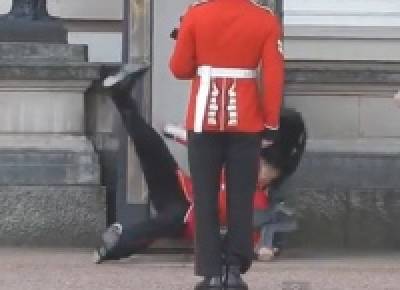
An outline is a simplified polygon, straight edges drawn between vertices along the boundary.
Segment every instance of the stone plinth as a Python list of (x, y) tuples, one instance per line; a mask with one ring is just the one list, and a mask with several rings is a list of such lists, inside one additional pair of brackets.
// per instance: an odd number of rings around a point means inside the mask
[(0, 190), (0, 241), (1, 245), (24, 246), (47, 246), (68, 247), (72, 246), (79, 247), (94, 246), (100, 233), (106, 224), (105, 211), (105, 190), (97, 185), (87, 185), (67, 186), (63, 185), (53, 186), (33, 186), (9, 186), (1, 185)]
[(0, 134), (0, 185), (18, 186), (31, 185), (39, 186), (54, 185), (81, 185), (98, 186), (100, 182), (99, 160), (90, 141), (85, 136), (74, 136), (63, 134), (23, 134), (25, 135)]
[(87, 47), (82, 45), (61, 44), (37, 43), (28, 43), (24, 42), (20, 43), (10, 42), (0, 42), (0, 62), (10, 62), (17, 63), (34, 62), (57, 63), (59, 64), (64, 62), (71, 63), (77, 63), (81, 64), (87, 61)]
[(299, 61), (288, 63), (286, 106), (296, 108), (303, 113), (307, 126), (310, 140), (307, 145), (307, 152), (297, 172), (279, 193), (285, 195), (298, 211), (300, 226), (299, 231), (292, 235), (294, 246), (347, 248), (400, 248), (400, 237), (396, 228), (400, 212), (400, 180), (398, 176), (400, 165), (400, 109), (396, 107), (392, 99), (400, 84), (400, 63), (394, 62), (343, 61), (339, 62)]
[[(311, 150), (306, 155), (298, 171), (282, 190), (289, 202), (297, 208), (300, 225), (299, 231), (293, 235), (293, 246), (345, 248), (369, 248), (382, 249), (387, 248), (398, 249), (400, 245), (400, 234), (396, 229), (400, 215), (400, 181), (398, 177), (398, 171), (400, 164), (400, 147), (398, 147), (397, 152), (389, 151), (385, 153), (379, 152), (364, 152), (355, 150), (351, 152), (316, 152)], [(382, 144), (374, 143), (379, 148)]]
[(86, 46), (74, 45), (29, 43), (0, 43), (0, 204), (0, 244), (15, 245), (93, 246), (100, 232), (106, 226), (106, 210), (105, 191), (100, 182), (100, 166), (98, 157), (91, 143), (85, 136), (84, 93), (94, 80), (99, 78), (99, 67), (87, 63), (87, 50)]
[[(90, 80), (40, 80), (34, 81), (28, 80), (24, 81), (4, 80), (0, 82), (0, 115), (0, 133), (29, 133), (82, 134), (84, 125), (83, 93), (90, 84)], [(38, 73), (38, 75), (43, 73), (46, 68), (42, 68)], [(21, 73), (21, 67), (18, 72)]]

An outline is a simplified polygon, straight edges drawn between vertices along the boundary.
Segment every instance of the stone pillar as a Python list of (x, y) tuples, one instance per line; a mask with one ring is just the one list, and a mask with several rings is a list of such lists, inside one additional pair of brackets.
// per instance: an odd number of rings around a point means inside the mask
[[(73, 45), (65, 44), (65, 30), (59, 21), (54, 21), (47, 14), (44, 0), (27, 1), (15, 0), (11, 13), (0, 20), (0, 233), (0, 245), (78, 246), (93, 246), (106, 224), (105, 190), (101, 185), (99, 159), (91, 143), (85, 135), (84, 93), (94, 80), (99, 79), (99, 66), (87, 64), (87, 47), (82, 45)], [(15, 36), (2, 25), (14, 29)]]

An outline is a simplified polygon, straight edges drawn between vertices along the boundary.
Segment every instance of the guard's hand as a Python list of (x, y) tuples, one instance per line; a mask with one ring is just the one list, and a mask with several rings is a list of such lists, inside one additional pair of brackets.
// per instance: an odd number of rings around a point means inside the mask
[(178, 36), (179, 30), (178, 28), (174, 28), (170, 34), (170, 38), (171, 38), (175, 40), (176, 40)]
[[(179, 31), (179, 28), (174, 28), (170, 34), (170, 38), (171, 38), (175, 40), (177, 39)], [(181, 16), (179, 20), (180, 22), (181, 23), (183, 19), (183, 16)]]
[(279, 130), (277, 130), (265, 129), (262, 134), (261, 148), (267, 148), (271, 146), (271, 145), (275, 143), (279, 135)]

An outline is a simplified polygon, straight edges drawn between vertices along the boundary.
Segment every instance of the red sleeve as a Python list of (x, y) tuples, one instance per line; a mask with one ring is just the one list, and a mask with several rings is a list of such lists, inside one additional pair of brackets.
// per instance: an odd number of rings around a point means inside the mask
[(264, 120), (266, 128), (275, 129), (279, 129), (279, 120), (280, 110), (282, 102), (284, 82), (284, 60), (281, 36), (281, 29), (279, 21), (276, 16), (271, 16), (269, 26), (270, 28), (264, 44), (262, 61), (263, 79), (263, 86), (264, 90), (263, 97)]
[(170, 59), (170, 69), (174, 76), (178, 79), (191, 79), (195, 76), (197, 67), (196, 65), (195, 48), (194, 25), (194, 21), (193, 8), (190, 8), (182, 20), (181, 25), (179, 29), (178, 36), (173, 53)]
[(253, 201), (254, 207), (254, 209), (259, 210), (264, 210), (268, 208), (269, 206), (268, 192), (261, 190), (257, 190), (254, 195)]
[(193, 203), (194, 198), (193, 195), (193, 187), (191, 178), (187, 175), (185, 174), (183, 170), (179, 169), (177, 169), (176, 172), (177, 175), (182, 189), (185, 196), (185, 197), (189, 203)]

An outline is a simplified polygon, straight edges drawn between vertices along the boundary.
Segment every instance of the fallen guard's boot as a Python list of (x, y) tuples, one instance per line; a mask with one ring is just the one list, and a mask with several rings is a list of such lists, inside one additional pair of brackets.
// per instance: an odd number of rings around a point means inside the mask
[(99, 264), (106, 260), (111, 259), (111, 254), (113, 249), (115, 248), (119, 241), (122, 234), (123, 228), (122, 230), (122, 225), (118, 223), (116, 223), (112, 225), (103, 233), (102, 238), (102, 245), (99, 247), (94, 251), (93, 260), (94, 263)]
[(195, 287), (195, 290), (224, 290), (222, 278), (221, 274), (216, 276), (213, 276), (205, 277), (203, 281), (199, 282)]
[(227, 290), (248, 290), (248, 286), (243, 280), (241, 276), (240, 267), (240, 266), (233, 265), (229, 265), (227, 268), (226, 278), (224, 282), (224, 289)]

